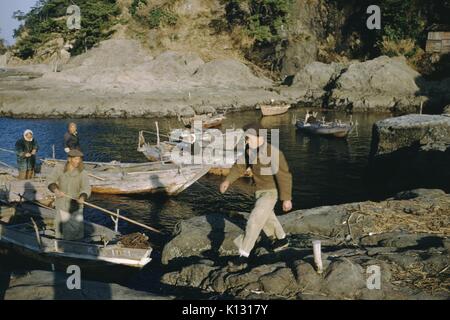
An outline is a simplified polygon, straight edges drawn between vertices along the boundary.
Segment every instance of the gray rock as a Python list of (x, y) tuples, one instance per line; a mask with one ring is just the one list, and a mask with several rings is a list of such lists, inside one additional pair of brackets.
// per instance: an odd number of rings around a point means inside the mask
[(420, 115), (416, 114), (386, 119), (375, 123), (373, 129), (370, 157), (370, 177), (373, 181), (375, 186), (382, 183), (390, 190), (395, 191), (420, 187), (448, 189), (448, 182), (450, 178), (450, 169), (448, 165), (450, 158), (450, 117), (439, 115)]
[(408, 66), (404, 58), (390, 58), (386, 56), (382, 56), (369, 61), (353, 63), (348, 68), (337, 80), (329, 101), (329, 105), (333, 107), (363, 111), (388, 111), (417, 112), (424, 98), (418, 96), (420, 89), (417, 82), (421, 80), (420, 74)]
[(193, 77), (193, 80), (203, 83), (207, 83), (211, 86), (244, 87), (268, 87), (272, 86), (272, 82), (268, 79), (256, 77), (248, 67), (242, 63), (231, 59), (225, 59), (221, 60), (216, 60), (206, 63), (199, 67)]
[(421, 115), (415, 114), (385, 119), (377, 122), (374, 126), (374, 135), (373, 139), (376, 143), (373, 147), (371, 154), (376, 155), (380, 155), (393, 152), (403, 148), (409, 148), (418, 145), (424, 150), (433, 150), (445, 151), (450, 144), (450, 118), (439, 115)]
[[(423, 271), (432, 277), (446, 268), (448, 261), (448, 239), (442, 236), (422, 233), (390, 232), (368, 235), (373, 225), (373, 219), (364, 219), (365, 211), (381, 213), (387, 210), (402, 210), (403, 207), (440, 206), (445, 214), (449, 196), (440, 190), (418, 189), (403, 193), (395, 198), (376, 203), (365, 202), (315, 208), (306, 210), (299, 210), (279, 217), (284, 228), (289, 233), (290, 247), (275, 254), (257, 243), (254, 256), (249, 260), (248, 267), (239, 271), (230, 269), (227, 265), (228, 259), (222, 256), (237, 254), (232, 241), (242, 231), (246, 214), (229, 218), (219, 215), (193, 218), (179, 223), (173, 238), (164, 248), (163, 260), (173, 266), (175, 270), (163, 276), (163, 282), (169, 285), (191, 287), (219, 294), (225, 294), (241, 299), (393, 299), (447, 299), (449, 295), (444, 292), (431, 294), (423, 288), (418, 288), (410, 285), (412, 278), (398, 282), (395, 272), (400, 268), (407, 272), (419, 263), (423, 265)], [(322, 239), (322, 257), (324, 273), (319, 275), (315, 269), (311, 245), (311, 239)], [(367, 283), (371, 274), (369, 267), (378, 266), (380, 271), (380, 289), (367, 287)], [(344, 240), (348, 231), (347, 220), (351, 223), (356, 247), (348, 247)], [(208, 256), (212, 250), (217, 256), (204, 260), (204, 256)], [(350, 219), (350, 214), (361, 210)], [(177, 262), (186, 262), (177, 268)], [(437, 283), (444, 284), (443, 280), (439, 278)]]
[(299, 87), (314, 90), (324, 90), (327, 85), (339, 77), (343, 69), (345, 68), (344, 65), (335, 63), (327, 64), (319, 62), (314, 62), (307, 65), (296, 74), (293, 80), (292, 87)]
[[(210, 214), (206, 216), (197, 217), (187, 220), (180, 221), (177, 225), (175, 233), (176, 235), (164, 248), (162, 254), (162, 263), (167, 264), (172, 260), (179, 258), (183, 258), (195, 256), (200, 256), (208, 251), (224, 256), (229, 255), (236, 255), (238, 252), (233, 240), (243, 232), (242, 228), (225, 216), (218, 214)], [(245, 225), (245, 220), (242, 221)]]
[(325, 276), (325, 284), (326, 290), (330, 295), (352, 298), (358, 298), (357, 293), (366, 287), (365, 270), (359, 265), (354, 263), (348, 259), (342, 258), (330, 264)]
[(66, 283), (68, 276), (62, 273), (56, 273), (44, 271), (33, 271), (19, 277), (14, 277), (10, 280), (9, 287), (5, 293), (5, 300), (161, 300), (174, 299), (170, 297), (157, 296), (146, 292), (132, 290), (116, 284), (111, 284), (92, 281), (82, 280), (80, 289), (69, 290)]

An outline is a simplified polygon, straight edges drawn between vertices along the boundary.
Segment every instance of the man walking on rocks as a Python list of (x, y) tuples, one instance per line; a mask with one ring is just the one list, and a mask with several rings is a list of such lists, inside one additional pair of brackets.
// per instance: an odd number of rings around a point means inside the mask
[[(282, 202), (283, 211), (287, 212), (292, 209), (292, 177), (286, 160), (283, 153), (275, 147), (267, 142), (265, 137), (260, 134), (262, 127), (259, 123), (252, 123), (244, 127), (246, 143), (245, 156), (234, 164), (229, 174), (220, 186), (220, 192), (225, 193), (231, 184), (244, 174), (247, 168), (251, 167), (256, 188), (255, 196), (256, 200), (255, 205), (248, 219), (246, 227), (245, 234), (238, 237), (234, 241), (238, 248), (240, 255), (238, 259), (232, 263), (233, 266), (244, 267), (252, 249), (253, 249), (261, 231), (263, 231), (272, 241), (274, 251), (280, 250), (288, 246), (286, 235), (281, 225), (274, 212), (274, 208), (277, 202), (279, 197)], [(261, 156), (270, 157), (270, 161), (265, 161)], [(263, 149), (265, 153), (260, 153)]]

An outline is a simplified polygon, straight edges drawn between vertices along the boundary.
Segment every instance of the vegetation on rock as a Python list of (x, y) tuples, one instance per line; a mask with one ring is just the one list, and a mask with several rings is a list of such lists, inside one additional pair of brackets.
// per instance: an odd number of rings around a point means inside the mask
[(14, 35), (17, 39), (17, 42), (13, 48), (15, 55), (22, 59), (33, 58), (40, 47), (52, 40), (59, 38), (63, 38), (66, 43), (72, 43), (71, 54), (78, 54), (92, 47), (108, 37), (112, 34), (112, 26), (117, 22), (115, 18), (121, 13), (115, 0), (79, 0), (75, 3), (80, 7), (81, 13), (81, 30), (70, 30), (67, 26), (67, 16), (66, 14), (67, 8), (74, 3), (69, 0), (40, 0), (27, 14), (20, 11), (14, 12), (14, 17), (23, 23), (16, 31)]

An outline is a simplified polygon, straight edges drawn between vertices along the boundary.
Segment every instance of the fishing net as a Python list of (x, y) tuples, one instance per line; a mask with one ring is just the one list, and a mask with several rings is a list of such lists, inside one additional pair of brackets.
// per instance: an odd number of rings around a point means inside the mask
[(149, 238), (144, 234), (137, 232), (135, 233), (134, 233), (122, 236), (119, 239), (118, 244), (123, 246), (123, 247), (139, 249), (146, 249), (150, 248)]

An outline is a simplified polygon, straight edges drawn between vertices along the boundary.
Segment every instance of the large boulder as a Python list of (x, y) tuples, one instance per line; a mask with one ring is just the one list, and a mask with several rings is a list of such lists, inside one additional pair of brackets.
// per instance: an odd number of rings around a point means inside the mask
[(119, 285), (86, 280), (82, 280), (80, 289), (69, 290), (67, 286), (68, 275), (61, 273), (35, 270), (19, 276), (14, 276), (9, 279), (8, 287), (4, 293), (4, 300), (165, 300), (174, 298), (168, 296), (164, 297), (155, 295), (145, 292), (133, 290)]
[(414, 114), (382, 120), (374, 124), (372, 138), (369, 169), (369, 179), (382, 184), (392, 191), (420, 187), (427, 187), (442, 188), (448, 191), (450, 178), (450, 135), (450, 117), (442, 115), (422, 115)]
[(286, 96), (290, 96), (303, 104), (309, 104), (313, 106), (320, 106), (324, 101), (331, 87), (333, 87), (336, 80), (345, 69), (345, 65), (336, 63), (327, 64), (320, 62), (312, 62), (296, 73), (289, 88), (283, 88), (282, 93)]
[(375, 59), (363, 62), (359, 62), (351, 64), (346, 71), (337, 80), (328, 103), (330, 107), (362, 111), (385, 111), (408, 112), (417, 112), (425, 99), (424, 97), (420, 97), (421, 91), (419, 84), (422, 80), (420, 74), (407, 65), (406, 59), (402, 57), (390, 58), (386, 56), (381, 56)]

